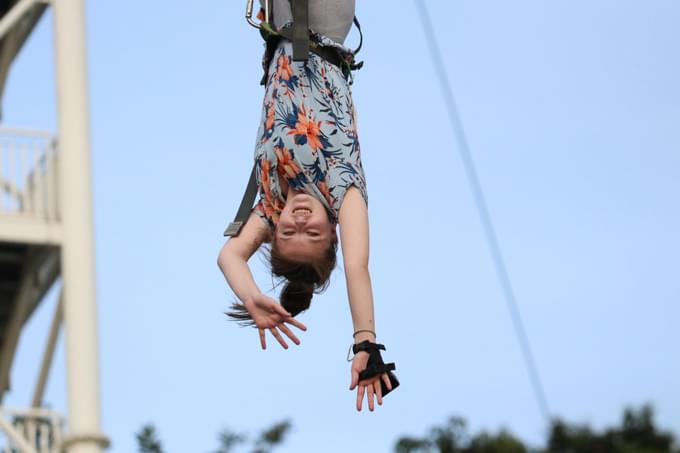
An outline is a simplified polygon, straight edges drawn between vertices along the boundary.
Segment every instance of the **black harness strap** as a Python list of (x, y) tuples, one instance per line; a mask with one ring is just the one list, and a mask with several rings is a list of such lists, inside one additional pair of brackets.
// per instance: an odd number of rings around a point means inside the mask
[(362, 47), (363, 43), (363, 34), (361, 28), (361, 26), (356, 16), (354, 16), (353, 21), (354, 24), (357, 28), (359, 32), (360, 41), (358, 46), (353, 52), (355, 55), (358, 54)]
[(223, 236), (238, 236), (242, 228), (249, 218), (258, 190), (256, 178), (256, 165), (254, 163), (247, 186), (245, 191), (238, 211), (233, 222), (231, 222), (225, 231)]
[(292, 0), (291, 2), (293, 18), (293, 37), (292, 41), (293, 47), (293, 61), (307, 61), (309, 57), (310, 46), (309, 31), (309, 9), (308, 0)]

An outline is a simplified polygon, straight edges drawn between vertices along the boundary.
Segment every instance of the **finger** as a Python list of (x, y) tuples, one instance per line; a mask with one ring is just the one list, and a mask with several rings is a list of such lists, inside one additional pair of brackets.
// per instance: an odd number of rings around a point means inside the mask
[(281, 305), (277, 303), (276, 303), (272, 305), (272, 306), (275, 312), (282, 316), (284, 318), (291, 317), (291, 313), (290, 313)]
[(288, 345), (287, 344), (281, 335), (278, 331), (276, 327), (273, 327), (269, 329), (272, 334), (281, 345), (284, 349), (288, 349)]
[(359, 374), (357, 371), (353, 370), (351, 372), (351, 382), (349, 390), (353, 390), (356, 386), (358, 384), (358, 380)]
[(366, 386), (367, 388), (367, 392), (368, 404), (370, 412), (374, 411), (374, 388), (373, 383), (371, 383)]
[(296, 335), (286, 326), (283, 323), (278, 326), (281, 331), (288, 337), (297, 345), (299, 345), (300, 341)]
[(362, 407), (362, 402), (366, 388), (366, 386), (362, 385), (360, 385), (357, 390), (357, 398), (356, 407), (358, 411), (361, 411)]
[(381, 382), (379, 379), (375, 381), (375, 390), (376, 392), (378, 405), (382, 405), (382, 399), (383, 401), (382, 394), (382, 389)]
[(387, 373), (383, 373), (382, 378), (383, 382), (385, 382), (387, 389), (391, 391), (392, 390), (392, 386), (391, 382)]
[(298, 320), (292, 317), (289, 316), (283, 321), (294, 326), (298, 328), (303, 331), (307, 331), (307, 327), (302, 323)]
[(258, 328), (260, 339), (261, 347), (264, 351), (266, 348), (266, 342), (264, 329), (260, 328), (259, 330)]

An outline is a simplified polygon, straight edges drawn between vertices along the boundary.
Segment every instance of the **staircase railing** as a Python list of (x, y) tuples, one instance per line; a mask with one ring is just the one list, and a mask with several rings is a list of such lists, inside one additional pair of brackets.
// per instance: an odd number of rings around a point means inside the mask
[(0, 127), (0, 215), (17, 215), (33, 217), (50, 222), (59, 220), (59, 200), (57, 192), (58, 185), (57, 144), (55, 136), (48, 132), (23, 129), (13, 129)]
[(44, 409), (8, 410), (0, 407), (0, 453), (61, 453), (63, 449), (63, 417), (55, 412)]

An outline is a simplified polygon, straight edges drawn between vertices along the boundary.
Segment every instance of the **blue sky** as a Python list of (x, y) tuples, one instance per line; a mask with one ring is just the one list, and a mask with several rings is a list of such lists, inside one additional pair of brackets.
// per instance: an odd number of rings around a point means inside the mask
[[(237, 207), (250, 167), (262, 95), (259, 85), (261, 44), (255, 31), (244, 23), (242, 1), (164, 2), (87, 2), (103, 424), (116, 452), (134, 451), (134, 433), (149, 420), (157, 425), (168, 452), (209, 451), (217, 446), (216, 433), (224, 426), (253, 433), (278, 420), (290, 417), (295, 427), (282, 452), (389, 451), (399, 434), (419, 434), (450, 415), (464, 415), (473, 430), (508, 428), (529, 442), (540, 443), (546, 428), (533, 396), (456, 146), (413, 1), (356, 2), (366, 39), (362, 56), (366, 63), (353, 88), (368, 186), (371, 227), (371, 264), (379, 339), (387, 345), (386, 359), (396, 361), (402, 385), (376, 413), (355, 413), (348, 366), (344, 359), (352, 332), (341, 267), (334, 273), (332, 287), (300, 318), (310, 327), (299, 348), (259, 350), (256, 332), (228, 323), (222, 313), (234, 298), (215, 265), (223, 228)], [(599, 427), (618, 422), (623, 406), (653, 402), (661, 426), (680, 432), (680, 366), (677, 361), (680, 269), (680, 59), (680, 4), (674, 1), (574, 0), (500, 2), (427, 0), (450, 80), (552, 413)], [(3, 124), (56, 130), (51, 17), (48, 13), (18, 58), (7, 82)], [(54, 301), (50, 296), (33, 316), (23, 335), (13, 374), (14, 389), (4, 401), (11, 406), (28, 405)], [(64, 353), (60, 345), (46, 399), (53, 408), (65, 410)], [(252, 268), (262, 289), (272, 288), (265, 264), (255, 257)]]

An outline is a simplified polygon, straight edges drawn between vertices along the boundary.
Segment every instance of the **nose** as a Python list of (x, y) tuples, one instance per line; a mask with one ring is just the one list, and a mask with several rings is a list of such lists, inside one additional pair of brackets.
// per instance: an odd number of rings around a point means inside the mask
[(299, 215), (294, 217), (295, 221), (295, 224), (298, 226), (303, 226), (305, 225), (307, 220), (307, 216), (301, 215)]

